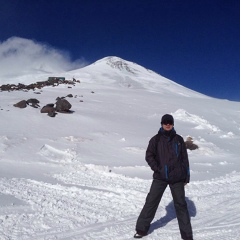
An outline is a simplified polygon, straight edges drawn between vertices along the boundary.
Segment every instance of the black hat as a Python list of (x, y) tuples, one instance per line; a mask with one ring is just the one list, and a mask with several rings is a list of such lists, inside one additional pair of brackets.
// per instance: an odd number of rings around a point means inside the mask
[(169, 114), (164, 114), (166, 115), (163, 115), (161, 120), (161, 124), (166, 124), (164, 123), (169, 124), (167, 123), (172, 124), (174, 125), (174, 120), (173, 116)]

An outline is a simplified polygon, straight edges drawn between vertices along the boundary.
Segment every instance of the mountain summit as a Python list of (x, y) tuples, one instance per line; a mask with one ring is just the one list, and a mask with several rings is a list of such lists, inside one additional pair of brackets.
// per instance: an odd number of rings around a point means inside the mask
[(208, 97), (185, 87), (160, 75), (155, 72), (137, 64), (120, 58), (115, 56), (109, 56), (101, 59), (83, 68), (67, 72), (67, 76), (70, 77), (74, 76), (74, 78), (82, 79), (88, 82), (96, 82), (110, 86), (112, 84), (117, 85), (121, 87), (140, 89), (144, 88), (152, 92), (165, 94), (170, 93), (175, 93), (176, 95), (180, 95), (188, 97), (207, 98)]
[(142, 68), (143, 72), (144, 70), (151, 71), (149, 70), (148, 70), (135, 63), (122, 59), (118, 57), (112, 56), (108, 57), (106, 57), (95, 62), (94, 65), (101, 64), (106, 64), (113, 68), (113, 69), (117, 69), (121, 71), (126, 71), (133, 74), (137, 74), (139, 71), (138, 69), (139, 67)]

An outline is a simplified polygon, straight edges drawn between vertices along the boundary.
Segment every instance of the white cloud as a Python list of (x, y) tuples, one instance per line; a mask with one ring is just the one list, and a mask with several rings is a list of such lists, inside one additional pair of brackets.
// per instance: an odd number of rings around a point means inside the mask
[(17, 37), (11, 37), (5, 41), (0, 43), (0, 82), (2, 77), (13, 76), (19, 76), (27, 74), (38, 73), (50, 73), (61, 72), (75, 69), (83, 67), (87, 64), (83, 59), (79, 59), (72, 62), (68, 52), (56, 49), (46, 44), (41, 43), (31, 40), (23, 38)]

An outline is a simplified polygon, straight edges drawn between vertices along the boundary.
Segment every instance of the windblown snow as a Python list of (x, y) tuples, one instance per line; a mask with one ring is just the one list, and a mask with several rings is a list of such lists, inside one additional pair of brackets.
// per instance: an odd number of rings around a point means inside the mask
[[(145, 201), (151, 183), (152, 173), (145, 160), (145, 152), (149, 139), (159, 131), (161, 115), (168, 113), (175, 117), (175, 130), (185, 139), (190, 136), (199, 148), (193, 151), (188, 150), (191, 170), (191, 181), (186, 187), (186, 196), (194, 233), (194, 240), (240, 240), (240, 166), (239, 162), (240, 130), (240, 103), (211, 98), (186, 88), (134, 63), (115, 57), (106, 57), (84, 68), (58, 74), (68, 79), (77, 78), (81, 81), (74, 86), (60, 85), (56, 87), (46, 87), (40, 90), (24, 92), (22, 91), (0, 92), (0, 124), (1, 128), (0, 149), (0, 240), (81, 240), (100, 239), (125, 240), (133, 238), (136, 221)], [(176, 240), (180, 238), (175, 212), (170, 191), (166, 190), (146, 240)], [(71, 93), (73, 98), (66, 98), (72, 105), (72, 114), (59, 113), (53, 118), (41, 113), (39, 108), (28, 107), (24, 109), (13, 107), (14, 103), (36, 97), (40, 102), (41, 107), (50, 103), (55, 103), (57, 97), (66, 96)], [(50, 76), (37, 74), (30, 76), (19, 76), (18, 80), (30, 82), (30, 78), (45, 80)]]

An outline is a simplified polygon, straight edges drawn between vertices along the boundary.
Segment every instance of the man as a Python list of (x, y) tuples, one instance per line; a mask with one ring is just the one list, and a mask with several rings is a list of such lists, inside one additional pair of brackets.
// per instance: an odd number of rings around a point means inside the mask
[(173, 199), (180, 231), (182, 239), (187, 240), (193, 240), (191, 222), (190, 224), (190, 219), (185, 198), (185, 192), (184, 187), (188, 182), (189, 184), (190, 176), (188, 156), (184, 141), (182, 137), (176, 134), (174, 127), (174, 120), (172, 115), (166, 114), (161, 118), (161, 127), (157, 135), (151, 138), (146, 153), (146, 161), (153, 171), (153, 181), (144, 206), (138, 218), (136, 225), (136, 233), (133, 238), (141, 238), (147, 235), (151, 223), (154, 217), (163, 194), (168, 185), (170, 188)]

